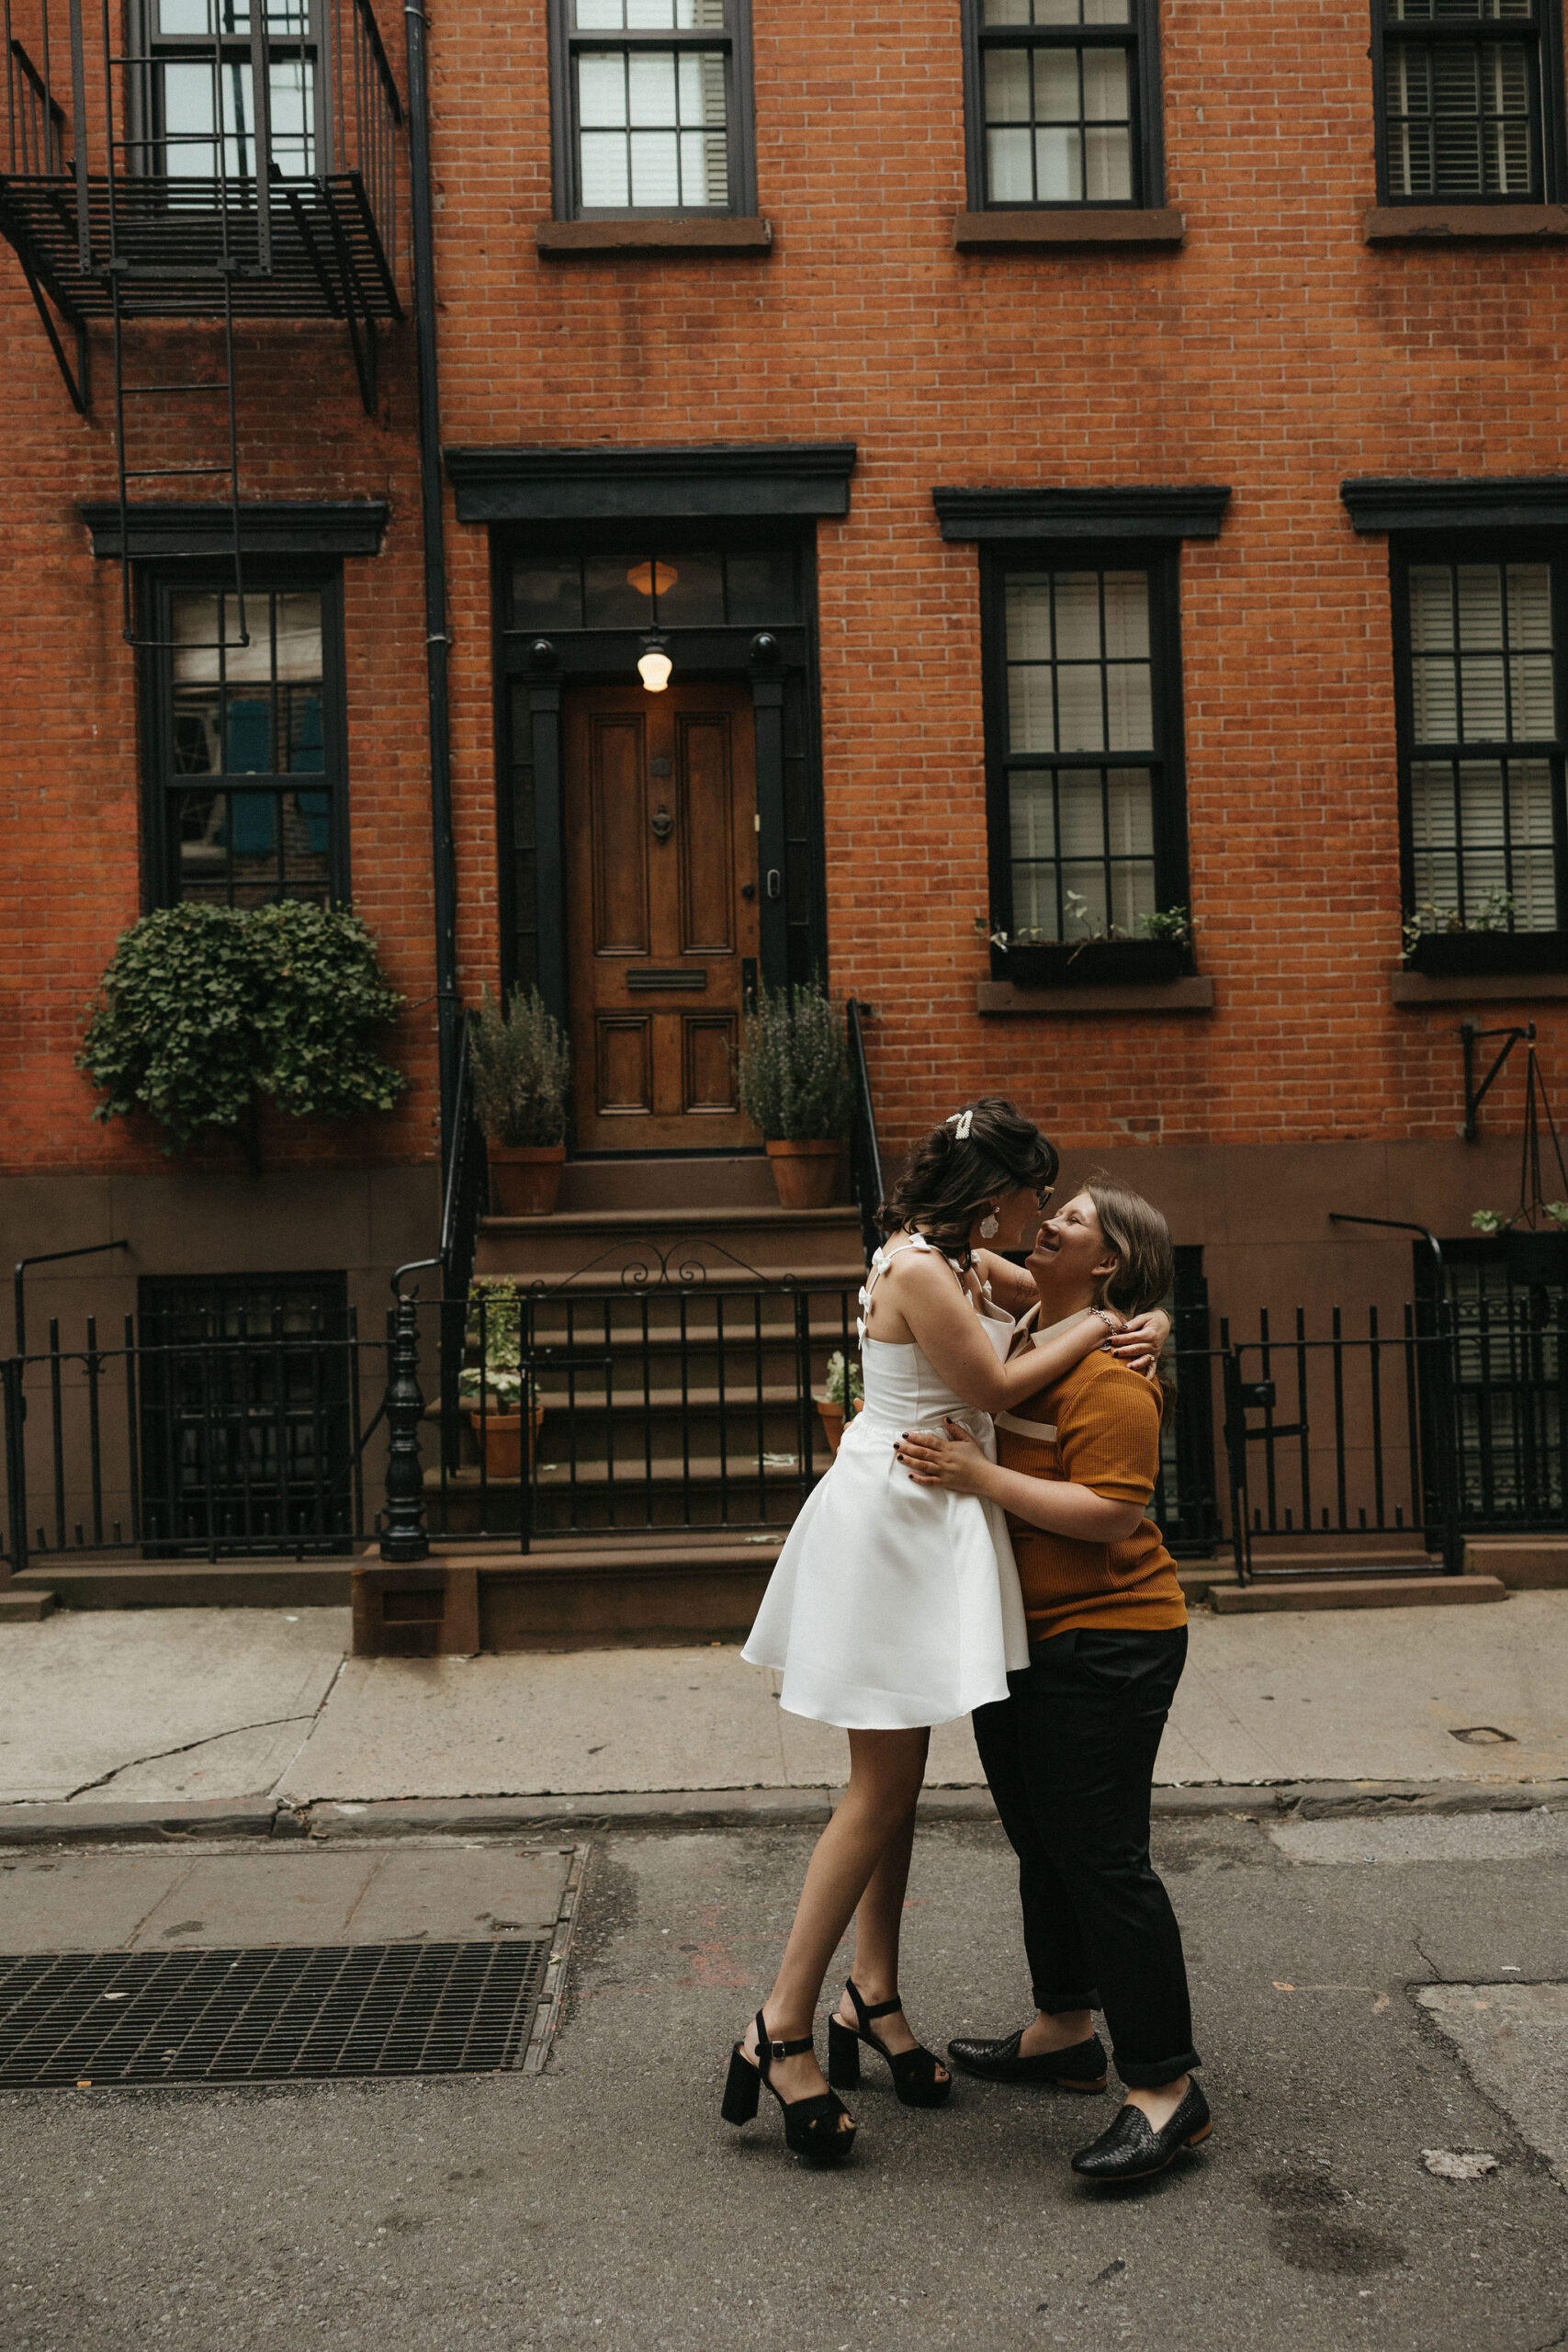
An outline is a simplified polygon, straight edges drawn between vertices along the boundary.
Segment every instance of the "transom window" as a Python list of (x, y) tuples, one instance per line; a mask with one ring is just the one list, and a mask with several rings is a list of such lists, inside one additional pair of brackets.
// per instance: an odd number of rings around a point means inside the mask
[(988, 605), (993, 921), (1014, 939), (1043, 943), (1145, 936), (1145, 921), (1182, 898), (1172, 720), (1166, 716), (1175, 687), (1174, 555), (1095, 564), (1072, 552), (1062, 560), (1028, 565), (1011, 558), (993, 573)]
[[(1382, 170), (1386, 196), (1395, 201), (1455, 196), (1475, 200), (1540, 201), (1557, 178), (1542, 105), (1543, 77), (1550, 70), (1556, 28), (1542, 22), (1555, 0), (1381, 0)], [(1561, 106), (1552, 107), (1552, 132)]]
[[(207, 180), (251, 178), (255, 175), (255, 102), (251, 50), (252, 17), (246, 0), (141, 0), (145, 62), (132, 68), (128, 92), (134, 125), (132, 153), (142, 169), (156, 175)], [(284, 177), (308, 176), (328, 168), (324, 149), (327, 126), (318, 116), (319, 12), (322, 0), (268, 0), (265, 20), (268, 44), (267, 87), (271, 159)]]
[(602, 216), (743, 211), (750, 209), (750, 110), (742, 17), (747, 0), (554, 0), (558, 60), (558, 206), (566, 215)]
[(1154, 104), (1157, 77), (1151, 0), (968, 0), (971, 34), (971, 200), (983, 207), (1144, 204), (1160, 201), (1157, 130)]
[(342, 764), (336, 697), (342, 674), (335, 594), (321, 585), (246, 589), (243, 606), (231, 589), (164, 588), (157, 707), (148, 732), (153, 763), (153, 819), (161, 897), (245, 907), (294, 898), (326, 904), (344, 895)]
[(748, 551), (683, 550), (598, 556), (572, 552), (519, 556), (513, 568), (513, 624), (527, 630), (662, 628), (687, 627), (769, 627), (794, 621), (798, 614), (795, 549), (787, 546)]
[(1538, 932), (1562, 929), (1563, 756), (1560, 662), (1562, 602), (1555, 564), (1546, 561), (1411, 561), (1404, 567), (1408, 729), (1406, 805), (1412, 911), (1429, 927)]

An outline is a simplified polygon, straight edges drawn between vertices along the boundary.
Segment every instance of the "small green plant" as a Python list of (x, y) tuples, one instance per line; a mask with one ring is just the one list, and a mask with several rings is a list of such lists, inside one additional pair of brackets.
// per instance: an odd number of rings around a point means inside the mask
[(504, 1148), (546, 1147), (560, 1144), (565, 1133), (570, 1070), (570, 1049), (563, 1029), (546, 1008), (537, 989), (515, 990), (503, 1009), (485, 988), (479, 1007), (469, 1015), (468, 1040), (476, 1114), (488, 1140)]
[(1431, 899), (1419, 902), (1402, 926), (1405, 956), (1412, 954), (1422, 937), (1429, 935), (1507, 931), (1513, 927), (1517, 901), (1511, 892), (1499, 888), (1487, 892), (1463, 915), (1456, 906), (1442, 907)]
[(767, 1141), (836, 1141), (849, 1130), (854, 1097), (842, 1025), (831, 1003), (818, 987), (802, 984), (790, 990), (763, 988), (744, 1018), (739, 1076), (741, 1107)]
[(206, 1127), (243, 1132), (254, 1169), (258, 1097), (297, 1118), (338, 1118), (393, 1108), (408, 1082), (380, 1054), (376, 1038), (404, 1002), (380, 971), (372, 933), (349, 911), (287, 902), (250, 910), (188, 904), (155, 910), (122, 934), (102, 980), (76, 1061), (104, 1092), (93, 1116), (103, 1121), (145, 1107), (163, 1129), (165, 1152), (184, 1150)]
[(827, 1402), (838, 1405), (848, 1419), (856, 1406), (863, 1401), (863, 1379), (859, 1361), (852, 1359), (847, 1360), (843, 1352), (837, 1350), (828, 1358), (824, 1395)]
[(515, 1285), (509, 1281), (478, 1277), (470, 1284), (465, 1332), (466, 1343), (476, 1358), (463, 1367), (458, 1375), (458, 1396), (463, 1405), (477, 1408), (486, 1389), (503, 1409), (518, 1409), (525, 1384), (521, 1353), (522, 1312)]
[[(1070, 890), (1064, 893), (1064, 905), (1067, 922), (1080, 926), (1081, 935), (1073, 943), (1077, 948), (1097, 941), (1125, 941), (1134, 936), (1185, 946), (1191, 945), (1195, 926), (1186, 907), (1179, 906), (1144, 914), (1137, 919), (1137, 934), (1130, 933), (1115, 922), (1101, 928), (1091, 916), (1087, 899)], [(1027, 927), (1011, 933), (991, 927), (984, 916), (975, 916), (976, 935), (1006, 954), (1010, 948), (1068, 944), (1039, 927)]]
[[(1472, 1213), (1472, 1228), (1483, 1235), (1494, 1236), (1512, 1229), (1518, 1223), (1518, 1214), (1509, 1219), (1484, 1208)], [(1568, 1201), (1551, 1201), (1539, 1204), (1545, 1215), (1560, 1227), (1568, 1228)]]

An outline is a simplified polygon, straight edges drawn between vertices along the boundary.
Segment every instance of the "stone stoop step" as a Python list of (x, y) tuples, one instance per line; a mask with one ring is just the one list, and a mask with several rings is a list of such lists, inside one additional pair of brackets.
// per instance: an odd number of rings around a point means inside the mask
[(1506, 1600), (1508, 1589), (1496, 1577), (1477, 1575), (1384, 1577), (1363, 1575), (1325, 1578), (1299, 1578), (1211, 1589), (1210, 1603), (1216, 1614), (1284, 1612), (1320, 1610), (1455, 1605)]
[(1463, 1550), (1466, 1573), (1492, 1576), (1513, 1589), (1568, 1589), (1568, 1537), (1540, 1536), (1482, 1537), (1468, 1538)]
[(0, 1625), (39, 1622), (50, 1615), (56, 1606), (57, 1595), (51, 1589), (12, 1586), (0, 1587)]

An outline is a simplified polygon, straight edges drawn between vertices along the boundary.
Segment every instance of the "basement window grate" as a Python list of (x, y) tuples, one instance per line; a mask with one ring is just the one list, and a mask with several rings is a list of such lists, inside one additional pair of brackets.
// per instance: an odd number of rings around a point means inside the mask
[(0, 2088), (421, 2075), (492, 2071), (522, 2065), (551, 1956), (551, 1941), (518, 1938), (459, 1942), (0, 1955)]

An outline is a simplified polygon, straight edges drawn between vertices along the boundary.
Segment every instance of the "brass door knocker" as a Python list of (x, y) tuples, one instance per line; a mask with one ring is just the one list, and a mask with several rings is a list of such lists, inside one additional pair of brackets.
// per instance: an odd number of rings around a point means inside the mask
[(668, 839), (674, 829), (674, 820), (662, 801), (650, 820), (651, 829), (658, 842), (661, 844)]

